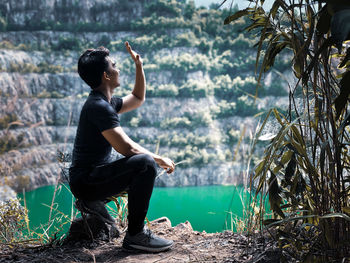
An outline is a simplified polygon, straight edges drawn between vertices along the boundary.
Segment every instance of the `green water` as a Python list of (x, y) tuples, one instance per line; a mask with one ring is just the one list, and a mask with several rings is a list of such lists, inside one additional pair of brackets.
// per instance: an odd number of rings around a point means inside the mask
[[(150, 221), (163, 216), (168, 217), (171, 221), (173, 226), (186, 221), (190, 221), (193, 228), (198, 231), (205, 231), (210, 233), (222, 231), (226, 229), (231, 229), (231, 214), (227, 212), (232, 212), (233, 217), (242, 217), (242, 213), (243, 207), (241, 198), (244, 194), (243, 188), (234, 186), (202, 186), (200, 187), (184, 187), (162, 188), (155, 188), (153, 192), (147, 217)], [(30, 192), (25, 193), (26, 206), (29, 212), (30, 228), (34, 229), (46, 224), (49, 220), (50, 206), (52, 202), (55, 186), (45, 186)], [(59, 227), (63, 231), (67, 231), (69, 226), (69, 219), (72, 212), (72, 205), (74, 200), (69, 190), (65, 185), (61, 185), (55, 195), (54, 209), (51, 218), (55, 217), (62, 218), (61, 223), (66, 222), (63, 228)], [(21, 203), (24, 205), (23, 195), (20, 193)], [(108, 203), (114, 205), (114, 202)], [(227, 224), (224, 223), (227, 218)]]

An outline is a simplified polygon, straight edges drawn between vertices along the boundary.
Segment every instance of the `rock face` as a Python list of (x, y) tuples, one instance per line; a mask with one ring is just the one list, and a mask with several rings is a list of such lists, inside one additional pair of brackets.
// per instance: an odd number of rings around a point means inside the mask
[(42, 20), (51, 21), (58, 21), (62, 23), (67, 23), (76, 24), (80, 22), (100, 23), (109, 24), (119, 24), (128, 20), (131, 16), (136, 18), (141, 16), (142, 6), (147, 0), (130, 1), (114, 0), (83, 0), (79, 1), (71, 0), (36, 0), (28, 1), (2, 0), (0, 6), (1, 13), (8, 19), (8, 24), (25, 25), (29, 22), (33, 24), (39, 24)]
[[(80, 78), (76, 72), (76, 64), (81, 52), (73, 49), (59, 50), (53, 48), (63, 39), (78, 39), (84, 45), (88, 43), (95, 46), (106, 36), (110, 41), (128, 38), (133, 39), (145, 33), (135, 31), (123, 31), (117, 26), (122, 24), (131, 16), (135, 19), (141, 18), (143, 7), (149, 0), (128, 1), (116, 0), (34, 0), (30, 1), (2, 0), (0, 4), (0, 14), (6, 19), (7, 23), (20, 29), (29, 23), (33, 25), (42, 21), (76, 25), (80, 23), (99, 23), (115, 25), (111, 32), (78, 32), (56, 31), (16, 31), (0, 32), (0, 111), (0, 183), (6, 183), (17, 191), (31, 190), (44, 185), (52, 184), (62, 179), (62, 168), (67, 167), (69, 163), (61, 164), (57, 161), (58, 152), (71, 153), (80, 111), (90, 89)], [(242, 172), (245, 166), (247, 145), (242, 143), (244, 151), (235, 151), (233, 145), (226, 144), (233, 131), (236, 141), (239, 137), (239, 132), (245, 130), (246, 134), (254, 130), (257, 121), (250, 117), (241, 117), (232, 115), (218, 119), (213, 112), (220, 101), (212, 94), (205, 96), (180, 96), (152, 95), (153, 91), (178, 82), (210, 81), (207, 71), (199, 69), (190, 70), (181, 74), (165, 66), (154, 69), (145, 62), (147, 83), (151, 87), (145, 104), (134, 112), (121, 115), (121, 124), (127, 133), (136, 141), (150, 150), (175, 159), (181, 162), (173, 175), (161, 174), (156, 181), (156, 186), (194, 186), (220, 184), (239, 184), (243, 182)], [(121, 80), (122, 86), (116, 93), (121, 96), (130, 93), (134, 80), (134, 70), (129, 57), (125, 50), (111, 52), (112, 55), (122, 67)], [(198, 47), (187, 46), (170, 48), (163, 48), (143, 55), (145, 61), (149, 61), (154, 57), (178, 57), (185, 53), (190, 57), (201, 53)], [(167, 29), (167, 34), (173, 38), (188, 31), (186, 28)], [(186, 124), (191, 119), (191, 125)]]
[[(53, 63), (69, 68), (73, 67), (75, 61), (71, 58), (67, 59), (59, 54), (46, 57), (43, 52), (31, 52), (7, 50), (3, 49), (0, 53), (1, 66), (7, 71), (0, 73), (1, 101), (0, 116), (15, 114), (20, 123), (13, 129), (0, 129), (0, 137), (4, 139), (9, 138), (21, 138), (21, 146), (12, 151), (3, 153), (0, 157), (0, 165), (3, 176), (16, 191), (22, 191), (23, 186), (26, 190), (31, 190), (41, 186), (55, 183), (60, 173), (60, 165), (57, 161), (57, 151), (63, 151), (69, 153), (72, 148), (80, 112), (85, 99), (80, 95), (89, 92), (89, 88), (79, 77), (76, 72), (57, 73), (30, 73), (10, 72), (11, 63), (27, 63), (36, 65), (42, 62)], [(170, 129), (159, 127), (161, 122), (170, 119), (181, 117), (187, 114), (200, 114), (210, 111), (210, 107), (216, 104), (215, 98), (184, 98), (180, 100), (169, 98), (151, 98), (147, 99), (145, 104), (135, 112), (133, 117), (138, 118), (148, 126), (133, 127), (122, 118), (122, 125), (128, 134), (151, 150), (155, 150), (158, 138), (170, 134), (206, 136), (210, 134), (219, 138), (222, 136), (220, 130), (225, 126), (230, 125), (240, 129), (240, 124), (237, 118), (214, 122), (208, 126), (200, 126), (190, 129), (172, 128)], [(178, 166), (175, 173), (171, 175), (163, 174), (156, 181), (156, 186), (180, 186), (242, 183), (240, 172), (243, 168), (238, 164), (231, 164), (218, 161), (204, 166), (188, 165), (184, 167)], [(185, 146), (174, 147), (164, 146), (160, 148), (160, 153), (165, 155), (171, 152), (182, 150)], [(208, 150), (221, 155), (229, 148), (225, 145), (220, 143)], [(154, 77), (153, 83), (166, 81)], [(189, 76), (196, 78), (203, 73), (196, 73)], [(71, 56), (77, 59), (78, 55), (72, 51)], [(132, 77), (124, 76), (124, 81), (128, 78), (132, 79)], [(255, 126), (253, 120), (251, 127)]]

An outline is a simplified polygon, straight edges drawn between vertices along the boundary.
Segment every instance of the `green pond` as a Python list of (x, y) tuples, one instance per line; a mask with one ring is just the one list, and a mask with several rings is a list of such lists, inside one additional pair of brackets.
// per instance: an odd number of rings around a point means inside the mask
[[(231, 218), (242, 218), (243, 212), (243, 208), (242, 197), (248, 195), (244, 188), (230, 185), (232, 186), (211, 186), (189, 187), (154, 188), (147, 217), (150, 221), (160, 217), (167, 216), (171, 221), (173, 226), (189, 220), (194, 230), (200, 231), (213, 232), (219, 232), (228, 229), (235, 231)], [(49, 222), (50, 212), (50, 207), (55, 193), (54, 203), (51, 218), (61, 218), (61, 223), (65, 222), (64, 226), (59, 228), (63, 233), (67, 231), (69, 227), (69, 220), (76, 211), (72, 206), (74, 199), (66, 185), (59, 185), (58, 190), (55, 192), (55, 186), (46, 186), (27, 193), (18, 195), (21, 199), (21, 203), (27, 207), (29, 215), (29, 223), (31, 229), (37, 229)], [(110, 202), (111, 210), (116, 209), (114, 202)], [(54, 227), (49, 228), (54, 230)]]

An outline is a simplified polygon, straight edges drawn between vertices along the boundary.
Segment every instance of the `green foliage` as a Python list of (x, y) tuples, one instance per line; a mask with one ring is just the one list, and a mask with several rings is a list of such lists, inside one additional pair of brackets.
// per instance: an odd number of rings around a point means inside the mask
[(186, 128), (191, 129), (192, 127), (191, 121), (186, 117), (176, 117), (172, 118), (168, 118), (162, 121), (160, 125), (160, 127), (164, 129), (179, 128)]
[(36, 96), (39, 98), (63, 98), (64, 96), (64, 95), (59, 93), (56, 91), (48, 92), (46, 89), (44, 90)]
[(24, 44), (20, 44), (16, 46), (9, 41), (5, 40), (0, 42), (0, 47), (1, 49), (18, 50), (23, 50), (28, 51), (26, 50), (31, 50), (31, 48)]
[(158, 139), (161, 146), (178, 147), (184, 147), (187, 145), (197, 146), (199, 148), (208, 148), (213, 147), (219, 143), (221, 142), (216, 138), (212, 136), (199, 136), (191, 132), (186, 134), (180, 134), (173, 132), (169, 134), (160, 135)]
[(207, 71), (210, 67), (210, 61), (206, 55), (196, 53), (195, 55), (187, 53), (182, 53), (182, 54), (176, 57), (170, 56), (166, 56), (162, 58), (160, 58), (156, 61), (159, 63), (159, 67), (163, 69), (164, 70), (170, 70), (187, 72), (199, 70)]
[(184, 14), (183, 14), (185, 18), (191, 20), (195, 12), (195, 4), (193, 0), (189, 0), (188, 3), (186, 3), (184, 10)]
[(213, 107), (212, 107), (211, 111), (215, 114), (216, 118), (224, 118), (234, 116), (236, 112), (236, 102), (228, 102), (225, 100), (221, 100)]
[(12, 200), (0, 201), (0, 243), (5, 244), (12, 245), (24, 240), (23, 232), (25, 229), (28, 223), (27, 211), (22, 207), (17, 199), (10, 199)]
[(12, 127), (10, 126), (14, 127), (13, 124), (13, 123), (17, 123), (18, 122), (18, 118), (16, 114), (12, 113), (8, 114), (7, 113), (4, 117), (0, 118), (0, 129), (6, 129)]
[(179, 89), (179, 97), (192, 97), (196, 98), (207, 97), (211, 95), (212, 95), (213, 86), (211, 82), (209, 81), (200, 80), (196, 80), (190, 79), (182, 85)]
[(171, 1), (163, 0), (156, 0), (146, 4), (145, 9), (145, 15), (148, 16), (154, 14), (158, 16), (173, 16), (175, 17), (180, 15), (181, 13), (181, 6), (179, 2), (175, 0), (169, 0)]
[(258, 113), (258, 111), (254, 98), (246, 95), (244, 95), (239, 97), (236, 103), (236, 114), (240, 116), (250, 116), (254, 115)]
[(212, 122), (212, 118), (209, 112), (205, 111), (201, 112), (198, 112), (194, 113), (186, 112), (180, 117), (167, 118), (161, 121), (160, 126), (160, 127), (164, 129), (179, 128), (185, 128), (191, 130), (192, 130), (198, 127), (207, 127)]
[(173, 84), (163, 84), (165, 85), (153, 86), (148, 86), (147, 89), (147, 96), (154, 97), (176, 97), (179, 95), (179, 91), (177, 86)]
[(78, 38), (64, 37), (60, 37), (57, 44), (53, 46), (53, 50), (59, 51), (62, 50), (81, 50), (82, 46), (82, 45)]
[(17, 149), (21, 147), (24, 147), (29, 146), (24, 144), (24, 133), (22, 133), (19, 135), (15, 137), (14, 135), (9, 132), (6, 133), (6, 134), (0, 137), (0, 154), (3, 154), (12, 150)]
[[(348, 181), (350, 162), (348, 151), (350, 115), (348, 111), (349, 107), (350, 62), (350, 49), (342, 50), (343, 41), (349, 38), (350, 27), (349, 16), (350, 4), (346, 1), (326, 1), (324, 6), (305, 0), (300, 0), (293, 2), (275, 0), (270, 11), (265, 11), (261, 1), (256, 1), (252, 8), (239, 11), (227, 18), (226, 23), (244, 16), (252, 20), (245, 30), (252, 31), (259, 39), (257, 46), (257, 66), (259, 71), (258, 82), (260, 82), (262, 75), (274, 66), (277, 58), (286, 55), (281, 52), (287, 49), (291, 49), (294, 74), (298, 81), (290, 90), (288, 110), (285, 115), (274, 108), (273, 112), (274, 118), (279, 127), (266, 148), (262, 159), (256, 167), (251, 187), (256, 189), (256, 193), (268, 194), (270, 206), (273, 211), (273, 219), (266, 216), (263, 203), (256, 214), (265, 225), (278, 229), (274, 236), (279, 243), (281, 249), (285, 250), (297, 260), (304, 262), (326, 262), (341, 261), (350, 256), (350, 215), (350, 205)], [(300, 89), (299, 95), (305, 103), (301, 106), (296, 99), (296, 92)], [(257, 135), (257, 139), (270, 116), (269, 113)], [(335, 68), (336, 63), (343, 67)], [(340, 2), (343, 8), (338, 8)], [(338, 50), (334, 49), (333, 45), (337, 46)]]
[(247, 77), (243, 79), (239, 76), (234, 79), (231, 79), (229, 75), (221, 75), (214, 78), (214, 82), (215, 86), (214, 91), (215, 96), (221, 98), (225, 98), (228, 100), (232, 100), (236, 99), (241, 96), (247, 94), (254, 95), (256, 91), (257, 83), (257, 82), (254, 77)]
[(131, 24), (131, 29), (134, 30), (139, 30), (151, 32), (158, 30), (166, 30), (176, 28), (185, 28), (189, 26), (185, 21), (183, 17), (171, 17), (159, 16), (159, 17), (154, 14), (153, 14), (149, 17), (144, 17), (140, 20), (134, 21)]
[(8, 70), (10, 72), (29, 73), (58, 73), (67, 72), (68, 70), (59, 65), (53, 65), (49, 64), (46, 62), (41, 62), (37, 65), (36, 65), (29, 63), (21, 63), (15, 64), (17, 63), (12, 62), (9, 67)]

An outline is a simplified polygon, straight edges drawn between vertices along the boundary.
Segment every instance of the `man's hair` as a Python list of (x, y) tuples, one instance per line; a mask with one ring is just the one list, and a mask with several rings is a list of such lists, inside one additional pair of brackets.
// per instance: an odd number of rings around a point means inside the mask
[(98, 87), (101, 83), (103, 72), (107, 71), (108, 67), (108, 62), (106, 58), (110, 53), (108, 49), (103, 47), (100, 47), (96, 49), (89, 49), (84, 52), (80, 57), (78, 63), (78, 72), (81, 78), (93, 89)]

